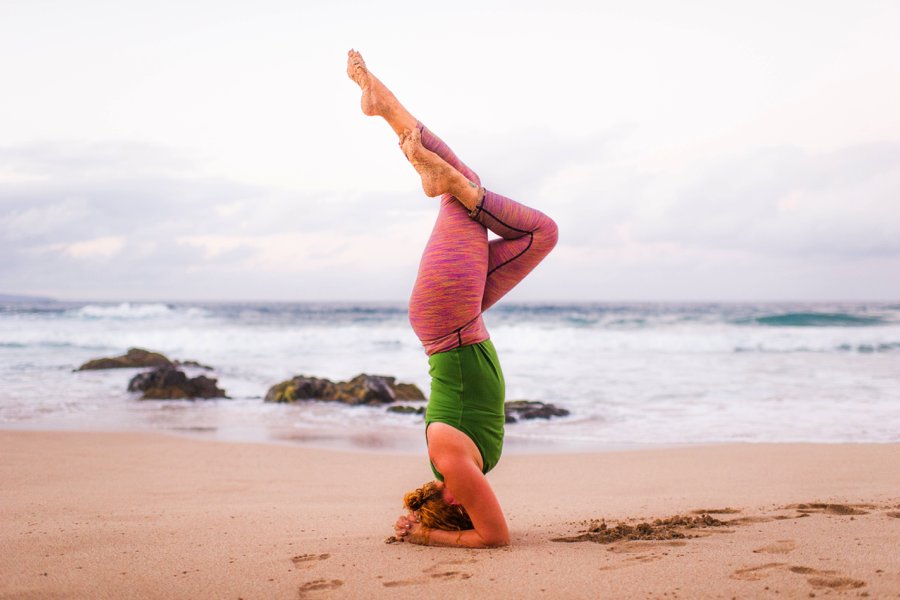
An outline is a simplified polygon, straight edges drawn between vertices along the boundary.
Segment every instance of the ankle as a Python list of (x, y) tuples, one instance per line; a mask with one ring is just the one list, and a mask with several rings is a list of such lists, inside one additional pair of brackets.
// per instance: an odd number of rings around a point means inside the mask
[(459, 176), (462, 182), (457, 184), (451, 192), (466, 208), (471, 213), (475, 212), (484, 195), (484, 189), (475, 183), (467, 179), (463, 176)]

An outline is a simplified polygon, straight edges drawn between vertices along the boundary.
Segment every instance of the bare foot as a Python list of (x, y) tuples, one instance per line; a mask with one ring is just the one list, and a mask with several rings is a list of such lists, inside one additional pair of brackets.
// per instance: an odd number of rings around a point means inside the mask
[(348, 52), (347, 71), (348, 76), (359, 85), (362, 91), (361, 106), (363, 113), (369, 116), (381, 116), (390, 121), (390, 117), (396, 113), (399, 103), (396, 98), (367, 68), (364, 60), (360, 53), (352, 49)]
[(409, 161), (421, 177), (423, 190), (427, 196), (434, 197), (447, 193), (454, 196), (471, 211), (475, 208), (482, 195), (482, 191), (478, 185), (468, 180), (460, 173), (440, 157), (423, 146), (421, 142), (421, 135), (418, 128), (403, 131), (400, 137), (400, 144), (403, 151)]
[(423, 189), (426, 195), (430, 197), (435, 197), (449, 192), (453, 174), (457, 172), (437, 155), (422, 146), (420, 132), (417, 127), (413, 129), (404, 131), (400, 138), (400, 145), (406, 157), (421, 177)]

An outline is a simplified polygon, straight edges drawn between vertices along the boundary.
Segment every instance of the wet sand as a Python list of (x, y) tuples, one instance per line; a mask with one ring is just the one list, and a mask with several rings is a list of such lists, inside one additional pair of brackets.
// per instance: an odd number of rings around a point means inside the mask
[(333, 451), (278, 445), (213, 442), (149, 433), (0, 432), (0, 598), (330, 598), (431, 597), (602, 598), (900, 597), (900, 444), (821, 445), (805, 444), (722, 445), (591, 454), (507, 455), (489, 476), (510, 521), (512, 546), (493, 550), (443, 549), (384, 543), (399, 512), (402, 493), (430, 478), (427, 462), (420, 456)]

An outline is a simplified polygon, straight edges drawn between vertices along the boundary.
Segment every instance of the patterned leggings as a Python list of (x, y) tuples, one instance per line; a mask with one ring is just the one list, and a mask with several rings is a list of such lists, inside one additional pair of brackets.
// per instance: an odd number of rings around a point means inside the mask
[[(420, 262), (417, 278), (409, 304), (409, 318), (413, 329), (430, 355), (490, 339), (481, 315), (522, 280), (555, 246), (557, 239), (557, 225), (542, 213), (486, 189), (484, 199), (471, 214), (459, 201), (449, 194), (442, 196), (438, 217)], [(480, 185), (480, 178), (461, 161), (443, 141), (419, 122), (423, 146), (435, 153), (470, 180)], [(487, 242), (487, 228), (501, 238)]]

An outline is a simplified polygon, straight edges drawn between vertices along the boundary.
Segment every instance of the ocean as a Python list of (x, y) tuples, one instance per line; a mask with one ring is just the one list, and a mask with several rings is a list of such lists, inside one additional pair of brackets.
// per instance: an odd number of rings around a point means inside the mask
[[(484, 315), (504, 370), (508, 398), (546, 401), (571, 411), (568, 417), (520, 422), (507, 425), (506, 450), (526, 452), (590, 451), (664, 445), (730, 442), (900, 442), (900, 303), (575, 303), (571, 304), (501, 304)], [(410, 328), (404, 303), (118, 303), (37, 301), (0, 303), (0, 428), (111, 431), (154, 430), (220, 440), (286, 443), (399, 452), (424, 450), (423, 417), (387, 412), (384, 407), (354, 407), (318, 401), (285, 405), (262, 402), (268, 387), (298, 374), (342, 380), (364, 373), (394, 376), (428, 391), (427, 358)], [(215, 371), (185, 370), (216, 377), (231, 399), (195, 401), (149, 401), (125, 390), (129, 379), (140, 370), (73, 371), (88, 359), (122, 354), (131, 346), (213, 366)]]

